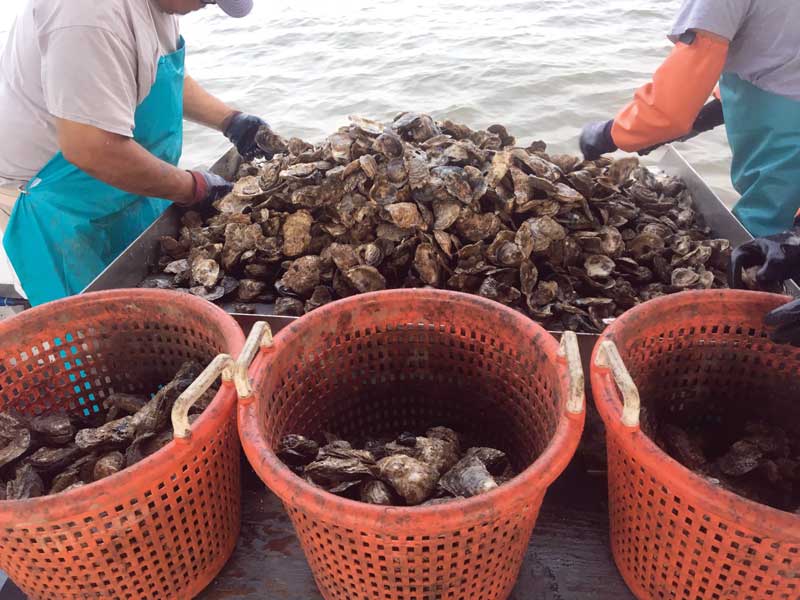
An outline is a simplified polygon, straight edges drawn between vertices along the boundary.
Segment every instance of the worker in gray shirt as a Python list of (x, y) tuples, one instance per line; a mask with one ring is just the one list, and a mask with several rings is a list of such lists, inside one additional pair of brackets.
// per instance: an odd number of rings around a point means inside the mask
[[(588, 160), (618, 149), (628, 151), (642, 151), (665, 142), (710, 129), (724, 121), (733, 153), (732, 181), (742, 196), (733, 212), (754, 236), (771, 236), (790, 227), (800, 202), (800, 0), (684, 0), (669, 37), (676, 44), (672, 53), (656, 72), (653, 81), (638, 90), (633, 101), (612, 120), (586, 125), (581, 136), (581, 149)], [(718, 82), (722, 99), (705, 104)]]
[(207, 92), (184, 72), (185, 46), (179, 32), (178, 17), (213, 3), (233, 17), (243, 17), (251, 11), (253, 0), (29, 0), (12, 28), (0, 62), (0, 187), (20, 191), (3, 238), (4, 248), (32, 305), (77, 293), (130, 244), (171, 202), (184, 206), (201, 206), (231, 191), (231, 183), (211, 173), (182, 170), (176, 167), (182, 151), (183, 118), (220, 130), (236, 145), (240, 153), (251, 159), (258, 150), (254, 140), (257, 130), (266, 124), (262, 119), (236, 111)]

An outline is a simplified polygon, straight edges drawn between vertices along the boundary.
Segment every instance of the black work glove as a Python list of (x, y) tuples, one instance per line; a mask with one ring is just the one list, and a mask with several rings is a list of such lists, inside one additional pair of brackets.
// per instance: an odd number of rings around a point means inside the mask
[(583, 128), (580, 138), (580, 148), (585, 160), (595, 160), (604, 154), (614, 152), (618, 149), (610, 133), (614, 123), (613, 119), (605, 122), (594, 122), (587, 125)]
[(695, 135), (711, 130), (725, 123), (722, 104), (721, 100), (715, 99), (706, 104), (701, 110), (693, 124), (692, 131)]
[(800, 346), (800, 300), (794, 300), (772, 311), (766, 316), (764, 321), (765, 325), (773, 329), (769, 337), (777, 344), (790, 344), (794, 346)]
[(755, 239), (740, 246), (733, 252), (731, 261), (729, 282), (733, 288), (743, 289), (742, 271), (755, 266), (762, 266), (757, 273), (757, 283), (766, 286), (770, 284), (781, 283), (788, 279), (794, 279), (800, 277), (800, 227), (796, 224), (792, 230), (766, 237)]
[(675, 142), (684, 142), (724, 124), (724, 116), (721, 100), (715, 99), (709, 102), (702, 108), (695, 121), (690, 132), (679, 138), (658, 144), (638, 151), (639, 156), (644, 156), (665, 145)]
[[(262, 126), (269, 126), (264, 120), (256, 116), (238, 112), (229, 117), (224, 127), (223, 133), (234, 145), (244, 160), (248, 161), (252, 160), (257, 156), (266, 154), (257, 144), (255, 140), (257, 133)], [(273, 156), (266, 156), (268, 160)]]
[(207, 171), (187, 171), (194, 177), (194, 200), (191, 206), (201, 207), (210, 205), (216, 200), (225, 196), (233, 190), (233, 184), (229, 182), (220, 176)]

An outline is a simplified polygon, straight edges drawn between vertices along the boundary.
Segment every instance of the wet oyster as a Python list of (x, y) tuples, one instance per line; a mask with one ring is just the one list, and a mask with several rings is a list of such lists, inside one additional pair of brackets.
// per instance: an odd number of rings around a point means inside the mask
[(308, 482), (330, 492), (368, 503), (385, 506), (429, 506), (456, 499), (462, 499), (486, 492), (512, 479), (515, 473), (506, 454), (499, 450), (487, 447), (472, 447), (463, 452), (462, 436), (450, 428), (439, 426), (428, 428), (423, 436), (410, 432), (402, 432), (395, 437), (367, 438), (354, 444), (329, 433), (323, 434), (328, 444), (320, 449), (315, 440), (298, 435), (287, 435), (282, 438), (276, 451), (280, 459), (297, 474)]
[[(216, 204), (207, 216), (191, 210), (183, 219), (179, 236), (160, 238), (161, 255), (154, 272), (141, 286), (184, 290), (208, 300), (275, 303), (278, 314), (299, 316), (344, 296), (384, 289), (429, 286), (479, 294), (522, 311), (550, 328), (600, 332), (607, 322), (641, 301), (682, 290), (724, 287), (731, 249), (727, 240), (712, 240), (692, 204), (690, 193), (679, 179), (652, 174), (633, 157), (584, 161), (577, 157), (547, 153), (546, 143), (537, 141), (522, 149), (502, 124), (479, 130), (447, 120), (438, 122), (424, 113), (403, 112), (392, 121), (381, 122), (357, 115), (321, 144), (313, 145), (294, 138), (287, 142), (265, 127), (257, 136), (265, 154), (241, 166), (234, 191)], [(574, 301), (602, 297), (614, 303), (579, 307)]]
[(438, 471), (432, 466), (406, 455), (395, 455), (381, 459), (377, 465), (379, 476), (388, 482), (393, 488), (405, 501), (410, 506), (418, 505), (429, 499), (433, 495), (439, 476)]

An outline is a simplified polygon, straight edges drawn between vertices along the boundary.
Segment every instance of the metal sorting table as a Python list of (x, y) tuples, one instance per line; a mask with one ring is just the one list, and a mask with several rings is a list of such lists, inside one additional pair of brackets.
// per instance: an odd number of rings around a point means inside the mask
[[(547, 493), (518, 582), (510, 600), (633, 599), (613, 564), (609, 548), (606, 482), (602, 465), (594, 459), (604, 452), (602, 430), (590, 406), (584, 443), (569, 468)], [(292, 527), (278, 499), (267, 490), (245, 463), (241, 536), (234, 554), (219, 576), (199, 597), (208, 600), (236, 598), (246, 599), (321, 600)], [(171, 207), (156, 221), (119, 257), (83, 291), (87, 292), (137, 286), (157, 261), (160, 236), (176, 234), (179, 228), (179, 210)], [(664, 172), (682, 177), (693, 195), (696, 207), (703, 215), (716, 237), (729, 239), (735, 246), (752, 238), (703, 180), (674, 148), (669, 147), (657, 167)], [(259, 305), (259, 314), (233, 314), (246, 332), (259, 320), (268, 320), (275, 333), (294, 319), (270, 314), (269, 305)], [(589, 358), (598, 335), (578, 334), (588, 383)], [(228, 153), (212, 169), (231, 178), (238, 166), (235, 153)], [(10, 581), (0, 587), (0, 600), (24, 598)]]

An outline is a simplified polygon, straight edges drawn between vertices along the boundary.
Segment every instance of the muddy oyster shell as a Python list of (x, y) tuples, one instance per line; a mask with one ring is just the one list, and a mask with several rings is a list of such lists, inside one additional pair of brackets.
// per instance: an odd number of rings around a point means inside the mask
[(395, 455), (381, 459), (377, 464), (379, 476), (391, 485), (398, 495), (402, 497), (409, 506), (418, 505), (429, 499), (434, 493), (439, 477), (437, 470), (432, 466), (405, 455)]
[[(280, 314), (300, 315), (344, 296), (381, 289), (430, 286), (479, 294), (517, 308), (549, 327), (598, 332), (606, 322), (644, 300), (682, 290), (726, 286), (731, 249), (727, 240), (712, 240), (693, 205), (691, 195), (679, 179), (654, 175), (633, 157), (584, 161), (577, 157), (547, 153), (547, 144), (537, 141), (523, 149), (500, 123), (483, 130), (413, 112), (403, 112), (389, 123), (356, 116), (322, 143), (314, 145), (293, 137), (287, 141), (265, 127), (257, 135), (265, 156), (249, 160), (240, 167), (234, 191), (204, 214), (190, 210), (182, 219), (179, 235), (160, 238), (161, 257), (142, 286), (184, 290), (211, 301), (274, 303), (276, 294)], [(575, 299), (600, 297), (614, 302), (577, 307)], [(462, 249), (481, 244), (475, 253), (465, 256)], [(319, 257), (319, 279), (314, 257)]]
[(454, 496), (461, 496), (467, 498), (492, 491), (499, 486), (484, 464), (478, 457), (473, 455), (462, 459), (443, 476), (439, 483), (441, 487)]
[(302, 210), (286, 217), (282, 229), (282, 233), (284, 241), (283, 248), (284, 254), (288, 257), (299, 256), (308, 250), (311, 242), (311, 227), (314, 220), (311, 214), (306, 211)]
[(304, 256), (292, 262), (291, 266), (287, 269), (281, 281), (285, 287), (302, 297), (309, 297), (320, 283), (321, 273), (321, 259), (317, 256)]
[(44, 485), (42, 480), (31, 465), (27, 464), (17, 468), (14, 479), (7, 483), (5, 497), (6, 500), (21, 500), (39, 497), (43, 495), (44, 491)]
[(397, 505), (397, 496), (392, 487), (380, 480), (371, 480), (363, 483), (360, 492), (360, 500), (365, 503), (376, 505), (387, 506)]
[(278, 457), (284, 462), (292, 466), (304, 466), (314, 461), (317, 457), (319, 453), (319, 445), (315, 441), (300, 435), (287, 435), (282, 438), (278, 446), (277, 453)]

